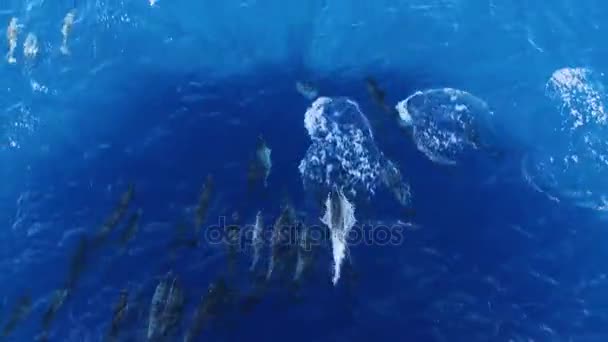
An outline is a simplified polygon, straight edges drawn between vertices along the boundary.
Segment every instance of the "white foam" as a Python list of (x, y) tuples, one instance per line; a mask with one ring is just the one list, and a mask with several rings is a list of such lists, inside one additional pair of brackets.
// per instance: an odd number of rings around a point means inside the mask
[(558, 114), (552, 118), (559, 120), (552, 126), (558, 126), (554, 133), (556, 141), (544, 143), (542, 151), (536, 151), (528, 157), (524, 178), (533, 179), (535, 189), (542, 187), (551, 199), (567, 200), (581, 207), (602, 211), (604, 197), (608, 196), (608, 186), (605, 180), (608, 176), (608, 143), (605, 138), (608, 133), (608, 114), (605, 107), (606, 97), (603, 75), (585, 67), (569, 67), (555, 70), (547, 82), (545, 88), (546, 95), (553, 103)]
[(414, 141), (419, 151), (423, 152), (429, 159), (437, 163), (453, 165), (466, 150), (477, 148), (477, 141), (470, 140), (474, 133), (478, 134), (477, 130), (481, 122), (487, 122), (492, 115), (485, 102), (469, 93), (458, 89), (450, 88), (440, 88), (417, 91), (398, 103), (396, 107), (401, 119), (400, 123), (406, 127), (412, 127)]
[(304, 123), (308, 133), (311, 137), (317, 135), (317, 132), (327, 132), (327, 123), (325, 118), (323, 114), (324, 107), (331, 102), (331, 99), (326, 97), (320, 97), (313, 102), (311, 106), (307, 111), (305, 115)]
[(412, 95), (404, 100), (400, 101), (396, 106), (396, 108), (399, 114), (401, 120), (401, 124), (404, 126), (410, 126), (413, 124), (413, 120), (407, 109), (407, 102), (412, 96), (417, 95), (421, 92), (416, 92), (416, 93)]
[(575, 129), (584, 125), (590, 122), (594, 122), (597, 124), (604, 125), (608, 123), (608, 114), (605, 110), (603, 89), (602, 84), (595, 80), (596, 76), (589, 68), (576, 67), (578, 68), (564, 68), (556, 70), (552, 75), (546, 85), (547, 96), (560, 101), (562, 114), (569, 116), (565, 123), (570, 123), (571, 129)]
[(382, 176), (387, 168), (395, 168), (384, 156), (375, 143), (368, 120), (355, 102), (346, 98), (335, 98), (319, 97), (305, 113), (304, 124), (310, 136), (312, 143), (300, 164), (299, 168), (305, 187), (317, 186), (325, 190), (336, 188), (341, 189), (346, 193), (353, 195), (360, 193), (364, 195), (371, 195), (375, 193), (376, 187), (383, 182)]

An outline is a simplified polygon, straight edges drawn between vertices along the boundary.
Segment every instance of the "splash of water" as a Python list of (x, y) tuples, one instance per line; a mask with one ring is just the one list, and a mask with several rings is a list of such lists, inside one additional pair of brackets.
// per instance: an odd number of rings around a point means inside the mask
[[(300, 164), (299, 169), (306, 189), (319, 189), (324, 192), (333, 189), (339, 189), (351, 196), (361, 195), (368, 196), (373, 195), (379, 185), (399, 186), (404, 189), (410, 189), (402, 180), (400, 173), (395, 164), (387, 160), (376, 144), (369, 122), (355, 101), (343, 97), (335, 98), (321, 97), (314, 101), (306, 113), (304, 123), (312, 142)], [(406, 204), (409, 198), (399, 201)], [(409, 195), (409, 191), (400, 192)], [(390, 180), (387, 184), (387, 175)]]
[(522, 172), (535, 187), (542, 189), (550, 199), (565, 199), (578, 206), (601, 211), (608, 211), (608, 188), (605, 181), (608, 176), (608, 143), (605, 138), (608, 134), (608, 113), (605, 106), (606, 98), (603, 75), (588, 68), (576, 67), (557, 69), (551, 76), (545, 85), (545, 93), (558, 112), (559, 128), (556, 132), (556, 141), (549, 144), (527, 156)]
[(418, 91), (398, 103), (396, 107), (403, 126), (411, 129), (413, 138), (418, 150), (425, 154), (431, 161), (442, 164), (455, 165), (460, 157), (469, 150), (481, 147), (479, 124), (481, 120), (486, 120), (493, 115), (484, 101), (467, 92), (451, 88), (441, 88)]

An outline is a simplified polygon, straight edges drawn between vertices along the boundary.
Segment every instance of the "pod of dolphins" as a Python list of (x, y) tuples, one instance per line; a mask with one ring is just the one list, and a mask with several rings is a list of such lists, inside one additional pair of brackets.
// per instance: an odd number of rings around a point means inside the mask
[[(201, 297), (183, 332), (183, 342), (190, 342), (199, 339), (206, 326), (219, 317), (229, 308), (239, 307), (243, 313), (249, 312), (262, 302), (269, 284), (275, 279), (284, 281), (298, 288), (307, 274), (312, 268), (316, 255), (310, 229), (299, 219), (293, 206), (287, 201), (272, 226), (267, 269), (260, 272), (260, 263), (265, 247), (264, 235), (265, 230), (262, 210), (256, 212), (252, 233), (251, 245), (252, 259), (248, 267), (253, 282), (249, 292), (240, 294), (230, 286), (228, 280), (235, 270), (239, 241), (241, 234), (239, 215), (235, 212), (232, 224), (225, 226), (228, 268), (228, 277), (222, 275), (210, 283), (207, 290)], [(113, 234), (124, 220), (123, 229), (115, 240), (121, 251), (121, 258), (132, 240), (137, 236), (143, 213), (141, 209), (130, 209), (135, 195), (135, 185), (129, 184), (112, 211), (95, 234), (82, 236), (69, 260), (66, 279), (63, 284), (53, 292), (40, 321), (40, 332), (36, 338), (41, 341), (49, 340), (53, 324), (58, 314), (67, 304), (78, 287), (79, 282), (98, 252), (110, 244)], [(161, 277), (151, 297), (143, 340), (152, 341), (173, 341), (178, 336), (185, 310), (187, 295), (178, 275), (170, 271)], [(337, 283), (340, 276), (340, 268), (347, 249), (345, 236), (355, 223), (353, 206), (339, 189), (332, 189), (324, 204), (326, 211), (321, 220), (328, 227), (333, 249), (334, 266), (333, 285)], [(192, 224), (177, 223), (174, 238), (167, 245), (169, 255), (172, 260), (183, 248), (201, 248), (199, 239), (210, 210), (215, 192), (215, 183), (212, 176), (208, 175), (202, 187), (193, 215), (189, 220)], [(250, 189), (258, 187), (267, 188), (272, 166), (271, 151), (261, 134), (255, 145), (255, 151), (247, 169), (247, 179)], [(120, 291), (107, 331), (107, 341), (120, 341), (135, 307), (127, 289)], [(2, 338), (6, 339), (32, 312), (32, 299), (27, 294), (17, 299), (2, 329)], [(373, 79), (367, 79), (368, 90), (378, 105), (390, 111), (384, 103), (384, 93)], [(397, 199), (406, 198), (408, 189), (397, 187), (399, 175), (386, 175), (385, 181), (389, 186), (395, 183), (394, 190)], [(67, 54), (67, 40), (75, 14), (67, 14), (64, 22), (62, 51)], [(318, 95), (318, 91), (311, 83), (299, 82), (296, 89), (309, 99)]]

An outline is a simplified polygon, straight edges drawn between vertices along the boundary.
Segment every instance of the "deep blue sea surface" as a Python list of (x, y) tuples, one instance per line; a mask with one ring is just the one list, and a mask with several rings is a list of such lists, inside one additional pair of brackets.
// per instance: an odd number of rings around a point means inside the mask
[[(1, 0), (0, 21), (4, 30), (0, 67), (0, 335), (6, 341), (184, 341), (201, 311), (200, 332), (190, 341), (598, 341), (608, 341), (608, 96), (607, 3), (593, 0), (522, 1), (474, 0), (281, 1), (271, 0)], [(293, 209), (296, 231), (318, 233), (310, 254), (304, 254), (298, 242), (275, 247), (278, 216)], [(339, 280), (334, 285), (336, 239), (348, 219), (339, 215), (352, 206), (357, 224), (351, 232), (368, 233), (368, 239), (348, 238)], [(153, 298), (163, 281), (184, 298), (173, 309), (163, 300), (160, 318), (167, 331), (150, 337)], [(248, 240), (258, 212), (262, 212), (264, 240), (256, 267), (250, 271), (255, 248)], [(271, 166), (266, 183), (259, 176), (259, 147), (262, 140), (270, 150)], [(239, 228), (240, 249), (227, 244), (231, 223)], [(328, 228), (323, 219), (329, 194), (330, 204), (337, 227)], [(298, 260), (307, 262), (301, 277), (294, 274)], [(132, 189), (132, 199), (119, 202)]]

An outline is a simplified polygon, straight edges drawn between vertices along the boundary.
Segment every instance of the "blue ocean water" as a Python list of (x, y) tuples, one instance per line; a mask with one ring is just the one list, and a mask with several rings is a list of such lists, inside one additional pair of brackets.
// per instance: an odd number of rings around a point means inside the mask
[[(146, 341), (154, 289), (171, 270), (184, 292), (184, 306), (173, 332), (163, 340), (181, 341), (191, 325), (199, 302), (213, 296), (208, 287), (223, 279), (230, 290), (203, 328), (198, 340), (255, 340), (332, 341), (352, 340), (457, 341), (606, 341), (608, 337), (608, 253), (605, 246), (608, 203), (608, 124), (605, 35), (608, 6), (595, 0), (544, 2), (477, 0), (412, 0), (359, 3), (319, 0), (295, 3), (266, 0), (233, 1), (7, 0), (0, 2), (0, 23), (6, 23), (5, 49), (0, 64), (0, 176), (0, 244), (0, 323), (7, 340), (32, 341), (46, 334), (49, 341), (108, 341), (115, 309), (122, 290), (128, 293), (128, 309), (119, 325), (118, 341)], [(262, 281), (248, 270), (252, 257), (251, 245), (238, 252), (233, 266), (225, 244), (210, 242), (208, 232), (225, 220), (251, 226), (261, 209), (268, 232), (288, 201), (304, 224), (327, 232), (320, 219), (325, 211), (317, 192), (303, 186), (300, 164), (312, 143), (304, 119), (314, 100), (298, 92), (297, 82), (309, 84), (323, 97), (352, 100), (368, 122), (376, 150), (395, 165), (412, 194), (404, 208), (385, 188), (351, 197), (357, 221), (374, 229), (382, 225), (403, 233), (397, 243), (350, 243), (339, 283), (332, 285), (332, 247), (328, 241), (317, 247), (309, 271), (295, 285), (289, 267)], [(214, 188), (197, 247), (170, 248), (179, 224), (193, 226), (201, 189), (211, 174)], [(248, 170), (261, 134), (271, 151), (272, 165), (267, 187), (248, 190)], [(94, 240), (131, 184), (135, 191), (126, 216), (101, 245)], [(54, 292), (65, 288), (73, 260), (83, 259), (83, 270), (45, 329), (43, 318), (53, 304)], [(141, 209), (139, 229), (123, 247), (120, 242), (129, 216)], [(414, 125), (406, 128), (391, 109), (411, 96), (409, 109)], [(258, 267), (264, 274), (272, 252), (265, 245)], [(471, 123), (460, 127), (453, 117), (469, 110)], [(85, 258), (75, 258), (81, 240), (90, 241)], [(383, 101), (369, 89), (371, 77), (385, 95)], [(253, 292), (260, 302), (244, 311), (244, 304)], [(331, 153), (351, 157), (351, 149), (332, 148)], [(483, 140), (482, 146), (470, 135), (473, 125)], [(435, 157), (443, 152), (456, 162), (446, 163)], [(443, 114), (447, 121), (432, 125)], [(26, 297), (32, 304), (18, 305)]]

